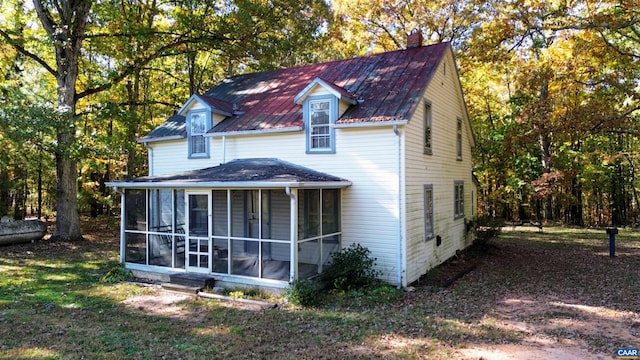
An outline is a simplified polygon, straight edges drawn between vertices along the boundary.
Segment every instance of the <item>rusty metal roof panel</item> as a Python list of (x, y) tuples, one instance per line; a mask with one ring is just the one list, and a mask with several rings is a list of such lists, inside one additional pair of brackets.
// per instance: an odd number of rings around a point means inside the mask
[(234, 113), (213, 127), (208, 133), (220, 133), (303, 128), (302, 106), (295, 103), (294, 98), (317, 77), (331, 83), (346, 93), (360, 100), (357, 104), (353, 105), (337, 120), (337, 124), (366, 123), (399, 120), (409, 120), (429, 83), (435, 70), (450, 47), (449, 43), (441, 43), (432, 45), (341, 60), (284, 69), (240, 75), (223, 80), (204, 94), (204, 98), (211, 98), (224, 104), (235, 104)]

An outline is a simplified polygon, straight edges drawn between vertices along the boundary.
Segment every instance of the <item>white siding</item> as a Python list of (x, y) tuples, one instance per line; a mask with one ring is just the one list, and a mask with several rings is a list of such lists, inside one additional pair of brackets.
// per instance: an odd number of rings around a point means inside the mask
[[(211, 147), (212, 154), (211, 158), (193, 159), (188, 159), (188, 147), (186, 138), (181, 140), (153, 143), (149, 143), (149, 175), (160, 175), (186, 171), (188, 170), (199, 169), (219, 165), (220, 161), (215, 159), (213, 152), (218, 150)], [(210, 139), (205, 137), (206, 140), (211, 141)]]
[[(424, 155), (423, 150), (424, 101), (419, 106), (414, 116), (406, 127), (406, 179), (407, 203), (406, 207), (407, 227), (407, 283), (415, 281), (429, 269), (439, 264), (470, 244), (471, 239), (466, 231), (465, 220), (473, 217), (471, 203), (471, 193), (475, 188), (472, 177), (471, 148), (471, 134), (455, 69), (453, 58), (450, 52), (440, 65), (424, 96), (424, 100), (429, 101), (432, 109), (432, 155)], [(434, 235), (442, 237), (442, 245), (436, 246), (436, 237), (425, 242), (424, 235), (424, 198), (423, 189), (426, 184), (433, 184), (434, 204)], [(454, 181), (464, 181), (465, 204), (465, 218), (454, 219)], [(457, 160), (456, 147), (457, 118), (463, 119), (463, 135), (462, 160)]]
[[(398, 255), (399, 251), (398, 228), (398, 138), (391, 127), (380, 128), (336, 129), (336, 154), (306, 154), (304, 131), (294, 133), (268, 134), (226, 138), (226, 150), (222, 150), (223, 140), (219, 138), (211, 138), (211, 158), (204, 160), (187, 159), (186, 140), (158, 143), (153, 145), (154, 159), (154, 175), (202, 168), (241, 158), (277, 158), (349, 180), (354, 185), (342, 191), (342, 216), (343, 246), (348, 246), (353, 243), (359, 243), (369, 248), (377, 259), (378, 267), (384, 272), (383, 279), (397, 284)], [(226, 154), (226, 159), (222, 159), (222, 153)]]
[[(349, 180), (354, 184), (343, 191), (342, 202), (342, 215), (343, 247), (358, 242), (369, 248), (377, 259), (378, 266), (385, 274), (384, 279), (391, 282), (397, 282), (398, 227), (398, 200), (397, 153), (397, 137), (390, 127), (379, 129), (342, 129), (336, 131), (336, 154), (305, 154), (304, 132), (271, 136), (258, 136), (226, 139), (228, 160), (259, 157), (274, 157)], [(214, 145), (214, 158), (217, 153), (218, 145)]]

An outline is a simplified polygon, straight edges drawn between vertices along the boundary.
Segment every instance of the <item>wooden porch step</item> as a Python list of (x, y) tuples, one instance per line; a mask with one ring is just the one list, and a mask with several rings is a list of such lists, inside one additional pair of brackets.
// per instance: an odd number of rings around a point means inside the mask
[(163, 289), (176, 292), (191, 294), (198, 294), (201, 290), (201, 288), (196, 286), (197, 287), (188, 286), (172, 283), (164, 283), (161, 285)]
[(202, 274), (186, 273), (177, 273), (169, 275), (169, 284), (182, 285), (180, 286), (191, 287), (201, 289), (208, 287), (213, 287), (215, 282), (214, 278), (210, 276)]

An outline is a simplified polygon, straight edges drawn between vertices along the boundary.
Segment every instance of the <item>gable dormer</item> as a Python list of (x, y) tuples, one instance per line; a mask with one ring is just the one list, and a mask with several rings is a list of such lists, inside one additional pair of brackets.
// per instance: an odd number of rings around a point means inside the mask
[(303, 107), (303, 118), (305, 126), (307, 153), (335, 153), (335, 132), (333, 125), (344, 113), (352, 105), (358, 104), (356, 98), (341, 87), (317, 76), (313, 81), (306, 86), (302, 91), (295, 96), (294, 102)]
[(185, 118), (188, 153), (188, 158), (210, 158), (210, 140), (204, 136), (211, 128), (228, 117), (232, 116), (233, 105), (227, 102), (205, 95), (194, 94), (183, 106), (177, 113)]

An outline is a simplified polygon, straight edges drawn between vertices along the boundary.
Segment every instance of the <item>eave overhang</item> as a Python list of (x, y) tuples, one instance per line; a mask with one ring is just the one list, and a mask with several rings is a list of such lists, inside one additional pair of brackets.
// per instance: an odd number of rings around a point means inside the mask
[(187, 137), (184, 135), (173, 135), (171, 136), (158, 137), (148, 138), (144, 137), (137, 140), (138, 143), (145, 144), (149, 143), (156, 142), (168, 141), (185, 139)]
[(120, 189), (146, 189), (150, 188), (177, 189), (190, 189), (203, 188), (226, 189), (275, 189), (298, 188), (346, 188), (353, 184), (349, 181), (306, 182), (249, 181), (227, 182), (221, 182), (217, 181), (205, 182), (172, 181), (160, 182), (137, 182), (116, 181), (112, 182), (107, 182), (106, 185), (112, 187), (117, 191)]

